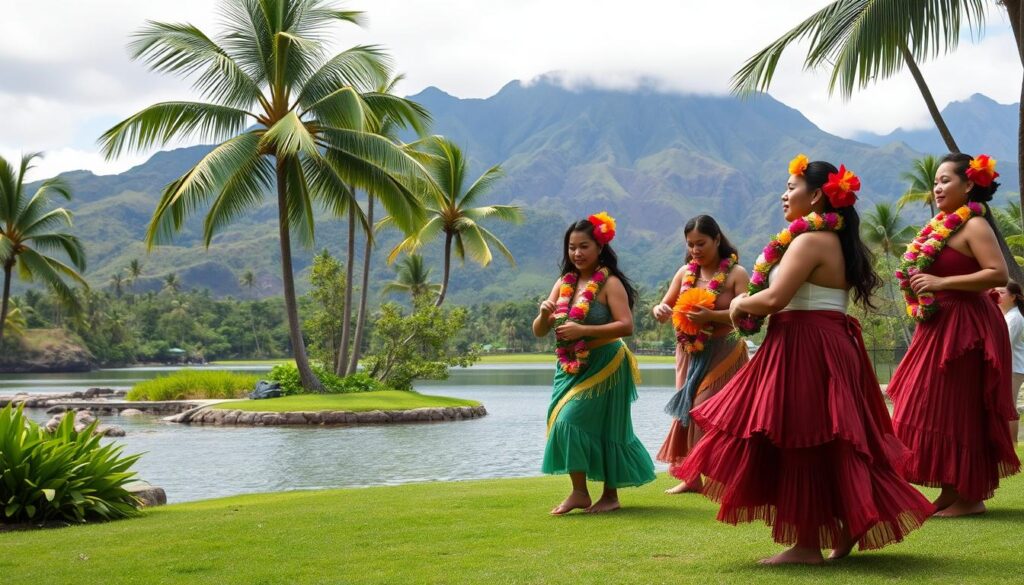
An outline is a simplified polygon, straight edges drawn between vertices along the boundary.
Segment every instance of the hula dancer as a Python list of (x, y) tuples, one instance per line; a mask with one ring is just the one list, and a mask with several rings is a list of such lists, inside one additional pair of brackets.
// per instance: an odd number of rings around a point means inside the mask
[[(578, 508), (591, 512), (607, 512), (620, 508), (617, 488), (645, 484), (655, 479), (654, 466), (649, 454), (634, 433), (631, 418), (631, 403), (637, 399), (636, 384), (640, 381), (636, 361), (621, 338), (633, 333), (632, 308), (636, 294), (631, 282), (619, 269), (616, 255), (609, 244), (615, 235), (615, 220), (603, 212), (569, 226), (564, 238), (562, 276), (555, 284), (548, 298), (541, 303), (532, 330), (540, 338), (555, 330), (557, 341), (557, 362), (547, 420), (547, 441), (542, 468), (546, 474), (570, 474), (572, 489), (570, 495), (550, 512), (554, 515), (562, 515)], [(592, 502), (586, 483), (588, 479), (605, 483), (603, 493), (598, 502)]]
[(749, 280), (747, 273), (738, 263), (738, 253), (712, 216), (700, 215), (689, 220), (684, 227), (687, 252), (685, 265), (676, 273), (662, 302), (653, 308), (653, 316), (662, 324), (672, 319), (676, 332), (676, 392), (665, 407), (665, 412), (673, 417), (669, 432), (657, 456), (658, 460), (669, 464), (669, 473), (683, 481), (665, 493), (699, 492), (702, 488), (701, 476), (685, 477), (678, 474), (679, 466), (703, 434), (701, 427), (690, 420), (689, 411), (714, 396), (748, 360), (747, 343), (734, 336), (728, 309), (732, 299), (746, 291)]
[(1008, 331), (997, 307), (985, 296), (988, 289), (1007, 285), (1008, 273), (984, 202), (990, 201), (998, 185), (995, 161), (983, 154), (974, 159), (964, 153), (944, 156), (937, 170), (933, 192), (940, 213), (926, 225), (908, 247), (897, 275), (911, 316), (919, 321), (908, 352), (894, 373), (887, 390), (894, 403), (893, 420), (898, 437), (912, 450), (904, 473), (911, 482), (943, 489), (935, 502), (940, 517), (984, 513), (984, 500), (992, 497), (1000, 478), (1019, 472), (1020, 465), (1007, 422), (1019, 419), (1011, 397), (1012, 363)]
[(846, 315), (849, 291), (861, 303), (870, 307), (870, 295), (881, 284), (871, 265), (871, 255), (859, 237), (859, 218), (853, 206), (860, 183), (852, 172), (801, 155), (792, 161), (781, 208), (790, 226), (772, 239), (754, 266), (748, 295), (737, 296), (730, 308), (732, 319), (742, 333), (758, 332), (766, 315), (771, 315), (767, 336), (751, 361), (714, 397), (690, 413), (706, 433), (682, 465), (683, 476), (706, 475), (704, 494), (720, 503), (718, 520), (732, 524), (761, 520), (772, 527), (773, 540), (792, 547), (761, 562), (768, 564), (823, 563), (821, 548), (833, 549), (831, 558), (845, 557), (857, 543), (861, 549), (878, 548), (900, 540), (933, 513), (933, 506), (899, 475), (899, 459), (906, 451), (893, 434), (891, 423), (874, 371), (864, 348), (858, 321)]

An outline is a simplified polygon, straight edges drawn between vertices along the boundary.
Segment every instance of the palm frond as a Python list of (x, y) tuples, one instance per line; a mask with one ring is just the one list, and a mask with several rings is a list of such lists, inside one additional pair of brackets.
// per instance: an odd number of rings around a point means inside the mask
[(197, 102), (164, 102), (150, 106), (119, 123), (105, 132), (98, 141), (102, 152), (107, 159), (111, 159), (125, 152), (138, 152), (165, 145), (173, 139), (197, 138), (204, 141), (218, 142), (236, 135), (244, 129), (247, 118), (255, 116), (247, 111), (231, 107)]
[(305, 81), (297, 97), (297, 103), (304, 108), (308, 108), (319, 100), (343, 87), (351, 87), (360, 92), (372, 91), (388, 80), (391, 75), (393, 65), (390, 57), (378, 45), (358, 45), (342, 52), (327, 61)]
[(295, 112), (289, 112), (264, 133), (260, 142), (260, 150), (268, 150), (278, 157), (284, 158), (295, 157), (300, 153), (310, 156), (316, 156), (319, 152), (314, 138)]
[(253, 150), (249, 159), (241, 163), (221, 187), (204, 220), (203, 227), (204, 244), (208, 249), (215, 234), (231, 222), (244, 211), (258, 206), (267, 192), (274, 188), (275, 174), (273, 165), (268, 158), (260, 155), (258, 151)]

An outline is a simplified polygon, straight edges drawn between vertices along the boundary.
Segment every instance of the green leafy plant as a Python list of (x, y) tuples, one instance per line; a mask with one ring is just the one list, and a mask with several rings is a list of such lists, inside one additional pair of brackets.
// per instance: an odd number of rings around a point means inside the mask
[[(312, 369), (324, 385), (326, 392), (335, 394), (376, 391), (389, 389), (379, 381), (364, 373), (358, 373), (343, 377), (338, 376), (317, 364), (312, 364)], [(294, 363), (276, 365), (267, 376), (268, 379), (278, 382), (283, 395), (294, 395), (306, 392), (302, 387), (298, 370)]]
[(54, 432), (50, 433), (24, 416), (22, 408), (13, 409), (9, 404), (0, 413), (0, 523), (44, 523), (57, 520), (82, 523), (92, 519), (108, 520), (127, 517), (137, 514), (137, 499), (124, 488), (136, 475), (130, 469), (141, 455), (121, 456), (122, 447), (112, 443), (103, 445), (99, 436), (92, 434), (98, 422), (79, 432), (74, 431), (74, 416), (66, 416)]

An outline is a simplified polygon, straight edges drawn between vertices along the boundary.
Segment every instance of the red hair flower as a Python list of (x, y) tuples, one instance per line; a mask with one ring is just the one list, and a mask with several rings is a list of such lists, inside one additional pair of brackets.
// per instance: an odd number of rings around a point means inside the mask
[(591, 215), (586, 219), (594, 226), (593, 234), (594, 240), (599, 244), (603, 246), (607, 244), (614, 239), (616, 232), (616, 222), (605, 210), (597, 214)]
[(854, 205), (857, 199), (856, 192), (860, 189), (861, 185), (859, 178), (851, 171), (847, 170), (844, 165), (841, 165), (837, 173), (829, 173), (828, 180), (822, 188), (827, 197), (828, 197), (832, 207), (837, 209)]
[(988, 187), (1000, 175), (995, 170), (997, 161), (984, 154), (983, 154), (971, 160), (965, 174), (969, 180), (982, 187)]

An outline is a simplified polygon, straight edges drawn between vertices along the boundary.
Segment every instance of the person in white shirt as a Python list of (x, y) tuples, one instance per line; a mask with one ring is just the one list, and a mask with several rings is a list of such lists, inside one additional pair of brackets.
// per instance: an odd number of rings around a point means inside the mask
[[(1012, 393), (1015, 406), (1017, 403), (1021, 386), (1024, 382), (1024, 293), (1020, 284), (1011, 280), (1006, 286), (995, 289), (998, 294), (998, 303), (1003, 312), (1008, 327), (1012, 353)], [(1019, 421), (1010, 421), (1011, 435), (1016, 443), (1019, 430)]]

